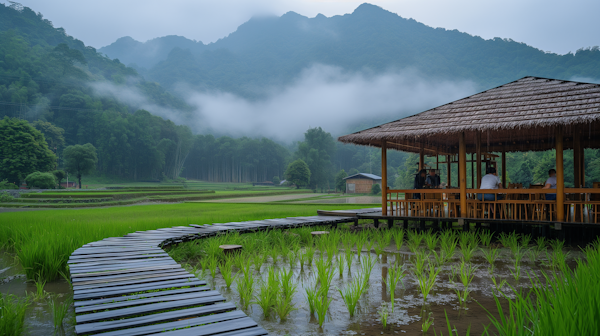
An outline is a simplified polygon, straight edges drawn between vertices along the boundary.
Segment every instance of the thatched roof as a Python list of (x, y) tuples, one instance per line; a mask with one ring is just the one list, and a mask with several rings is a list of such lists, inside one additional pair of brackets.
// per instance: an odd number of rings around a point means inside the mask
[(553, 148), (554, 142), (555, 127), (562, 126), (565, 137), (565, 147), (569, 149), (573, 134), (581, 132), (583, 145), (587, 148), (600, 148), (600, 85), (587, 83), (534, 77), (525, 77), (516, 81), (389, 123), (337, 138), (340, 142), (380, 147), (383, 139), (388, 142), (388, 147), (416, 153), (422, 146), (428, 154), (448, 154), (457, 152), (459, 132), (465, 132), (469, 152), (473, 151), (476, 134), (481, 134), (482, 144), (487, 151), (509, 151), (542, 150)]

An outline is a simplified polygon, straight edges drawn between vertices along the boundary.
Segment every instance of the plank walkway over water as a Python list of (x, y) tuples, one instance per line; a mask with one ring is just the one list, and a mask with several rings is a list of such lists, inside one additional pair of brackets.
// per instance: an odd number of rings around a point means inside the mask
[(356, 221), (348, 212), (335, 215), (324, 215), (201, 225), (179, 226), (170, 228), (136, 232), (87, 244), (73, 252), (68, 262), (72, 282), (76, 321), (75, 331), (79, 335), (149, 335), (153, 334), (185, 336), (192, 335), (249, 336), (267, 335), (269, 333), (243, 312), (239, 310), (216, 291), (209, 288), (206, 283), (185, 270), (162, 249), (166, 246), (234, 231), (242, 233), (262, 230), (295, 228), (305, 226), (334, 225)]

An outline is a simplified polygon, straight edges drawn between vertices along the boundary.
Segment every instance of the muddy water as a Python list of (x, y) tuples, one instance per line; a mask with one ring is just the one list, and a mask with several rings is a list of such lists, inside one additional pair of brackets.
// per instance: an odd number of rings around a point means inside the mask
[[(302, 270), (297, 264), (293, 269), (298, 289), (294, 297), (294, 303), (297, 309), (291, 313), (286, 321), (282, 322), (276, 317), (265, 319), (259, 305), (251, 305), (245, 312), (273, 335), (394, 335), (398, 334), (423, 335), (422, 328), (423, 317), (431, 314), (434, 322), (426, 335), (434, 335), (434, 331), (448, 333), (445, 313), (453, 327), (462, 336), (470, 327), (471, 335), (481, 335), (490, 322), (487, 311), (498, 317), (496, 305), (493, 294), (496, 291), (488, 269), (489, 265), (481, 255), (477, 255), (471, 260), (478, 268), (470, 287), (472, 291), (465, 306), (461, 307), (454, 291), (455, 286), (449, 281), (452, 265), (457, 263), (459, 252), (454, 260), (446, 264), (437, 279), (436, 284), (425, 304), (417, 282), (411, 271), (404, 272), (408, 274), (395, 290), (394, 312), (389, 312), (387, 327), (383, 328), (378, 311), (383, 302), (390, 303), (389, 290), (381, 279), (386, 276), (388, 266), (397, 259), (408, 268), (412, 267), (410, 252), (394, 253), (391, 247), (379, 257), (370, 277), (370, 286), (366, 294), (361, 298), (354, 317), (350, 318), (346, 307), (336, 288), (342, 288), (360, 272), (360, 264), (356, 254), (350, 272), (346, 267), (342, 274), (336, 273), (329, 295), (332, 300), (323, 328), (319, 327), (316, 318), (310, 315), (304, 289), (314, 285), (316, 268), (305, 266)], [(494, 275), (499, 283), (504, 280), (513, 287), (526, 291), (532, 287), (527, 272), (541, 276), (543, 269), (538, 262), (532, 263), (525, 258), (521, 263), (521, 278), (517, 282), (511, 273), (514, 269), (509, 250), (502, 250), (501, 257), (495, 264)], [(234, 284), (229, 290), (218, 272), (216, 278), (211, 280), (210, 274), (206, 276), (210, 285), (218, 290), (229, 300), (239, 305), (239, 297)], [(274, 267), (289, 269), (289, 264), (279, 260)], [(506, 284), (501, 290), (509, 297), (515, 296)], [(501, 305), (505, 311), (508, 307), (505, 299), (501, 299)], [(262, 272), (266, 273), (265, 268), (273, 264), (269, 262), (262, 265)], [(366, 256), (368, 252), (362, 252), (361, 256)], [(255, 283), (255, 294), (259, 286)], [(369, 255), (376, 257), (374, 252)], [(257, 278), (262, 275), (256, 273)]]
[(61, 303), (72, 297), (72, 292), (68, 283), (64, 280), (60, 280), (47, 283), (43, 289), (48, 293), (44, 298), (33, 298), (36, 291), (35, 283), (27, 282), (22, 267), (16, 261), (13, 254), (0, 251), (0, 293), (5, 294), (11, 294), (21, 297), (30, 297), (30, 304), (26, 312), (25, 319), (25, 331), (22, 335), (75, 335), (74, 326), (74, 311), (72, 306), (63, 322), (63, 328), (55, 330), (53, 322), (52, 312), (49, 303), (52, 298), (56, 302)]

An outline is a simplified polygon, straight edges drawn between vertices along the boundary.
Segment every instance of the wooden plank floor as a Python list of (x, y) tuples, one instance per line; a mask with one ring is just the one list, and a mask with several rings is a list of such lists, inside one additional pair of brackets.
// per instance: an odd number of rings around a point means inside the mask
[(202, 225), (197, 224), (154, 230), (133, 232), (123, 237), (114, 237), (87, 244), (73, 252), (68, 262), (73, 287), (76, 318), (76, 334), (84, 335), (177, 335), (261, 336), (269, 333), (217, 292), (210, 289), (205, 282), (198, 279), (175, 262), (162, 248), (169, 245), (235, 231), (241, 233), (263, 230), (296, 228), (304, 226), (331, 225), (352, 222), (356, 219), (349, 216), (353, 212), (341, 212), (324, 215)]

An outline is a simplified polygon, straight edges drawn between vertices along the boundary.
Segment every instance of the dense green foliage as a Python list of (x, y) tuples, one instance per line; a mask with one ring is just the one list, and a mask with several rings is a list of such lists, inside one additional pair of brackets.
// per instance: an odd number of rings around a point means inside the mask
[(297, 159), (289, 165), (285, 173), (286, 180), (296, 185), (297, 187), (309, 185), (311, 176), (311, 172), (308, 165), (301, 159)]
[(322, 130), (321, 127), (308, 129), (305, 133), (305, 141), (299, 143), (295, 156), (307, 163), (310, 173), (310, 187), (314, 189), (329, 189), (329, 184), (333, 175), (332, 159), (335, 152), (335, 142), (331, 134)]
[(72, 145), (64, 149), (63, 153), (66, 171), (75, 175), (79, 183), (79, 188), (82, 189), (82, 184), (81, 180), (83, 175), (88, 175), (95, 170), (98, 159), (97, 158), (96, 149), (92, 144), (88, 143), (84, 145)]
[(51, 173), (34, 172), (28, 175), (25, 179), (26, 184), (29, 188), (52, 189), (56, 188), (57, 181), (55, 176)]
[(6, 117), (0, 120), (0, 179), (6, 179), (10, 182), (18, 183), (24, 179), (27, 175), (37, 171), (48, 171), (55, 167), (56, 157), (49, 149), (42, 133), (31, 126), (28, 122), (14, 118)]
[(600, 52), (599, 48), (581, 49), (574, 54), (559, 55), (543, 51), (509, 39), (496, 38), (488, 40), (457, 31), (430, 27), (411, 19), (406, 19), (373, 5), (363, 4), (351, 14), (327, 18), (321, 14), (311, 19), (292, 12), (279, 17), (259, 17), (249, 20), (228, 36), (207, 45), (176, 36), (168, 36), (141, 43), (126, 37), (100, 50), (110, 56), (119, 58), (127, 64), (135, 63), (147, 69), (139, 69), (143, 74), (169, 88), (182, 81), (202, 90), (218, 89), (251, 97), (262, 94), (255, 88), (293, 81), (305, 67), (317, 63), (337, 66), (349, 71), (366, 70), (377, 73), (391, 70), (412, 69), (429, 78), (459, 80), (472, 80), (481, 89), (487, 89), (528, 75), (564, 79), (576, 77), (600, 78)]
[(346, 190), (346, 183), (345, 179), (348, 175), (345, 171), (345, 170), (341, 169), (336, 175), (335, 180), (335, 184), (336, 190), (340, 191), (341, 192), (345, 192)]

